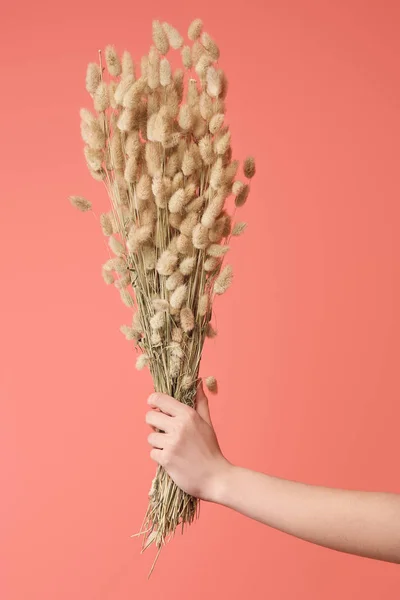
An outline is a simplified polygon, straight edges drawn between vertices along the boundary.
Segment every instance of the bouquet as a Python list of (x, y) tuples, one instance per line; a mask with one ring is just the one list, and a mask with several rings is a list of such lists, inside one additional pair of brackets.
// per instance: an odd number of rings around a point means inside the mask
[[(137, 369), (149, 368), (156, 391), (165, 393), (190, 406), (194, 405), (204, 339), (217, 335), (212, 323), (214, 298), (228, 289), (232, 281), (232, 267), (224, 263), (233, 236), (240, 236), (246, 228), (246, 222), (234, 221), (236, 209), (244, 205), (248, 197), (250, 180), (255, 174), (254, 158), (248, 156), (243, 165), (243, 178), (236, 179), (240, 163), (232, 159), (231, 134), (225, 118), (226, 108), (227, 80), (218, 63), (220, 53), (217, 44), (203, 29), (202, 20), (196, 19), (188, 29), (188, 46), (176, 29), (167, 23), (153, 22), (153, 44), (137, 69), (128, 50), (119, 56), (113, 46), (107, 46), (103, 55), (99, 50), (99, 62), (87, 65), (86, 88), (93, 100), (94, 112), (82, 107), (80, 113), (84, 153), (91, 176), (105, 185), (110, 202), (110, 210), (100, 216), (102, 231), (108, 238), (110, 257), (101, 268), (104, 281), (118, 290), (122, 301), (132, 312), (131, 322), (121, 327), (122, 333), (138, 350)], [(194, 520), (198, 511), (198, 500), (179, 489), (163, 468), (158, 467), (149, 495), (149, 505), (142, 529), (144, 549), (154, 542), (159, 550), (180, 524), (183, 528)], [(83, 212), (92, 210), (91, 202), (80, 196), (70, 196), (71, 203)], [(167, 56), (170, 48), (179, 51), (184, 68), (173, 68)], [(217, 392), (217, 380), (208, 376), (204, 381), (211, 392)]]

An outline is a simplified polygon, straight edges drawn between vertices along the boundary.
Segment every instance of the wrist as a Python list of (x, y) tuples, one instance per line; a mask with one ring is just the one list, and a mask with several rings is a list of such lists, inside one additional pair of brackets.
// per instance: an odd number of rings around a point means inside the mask
[(204, 499), (217, 504), (225, 505), (228, 501), (231, 494), (232, 483), (234, 478), (234, 474), (236, 470), (235, 466), (223, 457), (216, 470), (209, 485), (208, 493)]

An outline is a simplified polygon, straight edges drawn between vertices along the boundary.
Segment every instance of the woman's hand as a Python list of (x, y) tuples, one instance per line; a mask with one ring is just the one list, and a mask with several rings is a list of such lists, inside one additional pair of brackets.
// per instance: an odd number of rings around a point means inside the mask
[(211, 422), (207, 398), (205, 394), (201, 383), (196, 396), (196, 410), (185, 405), (165, 394), (154, 393), (149, 396), (148, 403), (153, 409), (146, 414), (146, 421), (154, 430), (147, 438), (152, 447), (150, 454), (152, 459), (164, 467), (175, 483), (186, 492), (203, 500), (218, 501), (218, 495), (224, 476), (230, 465), (222, 454)]

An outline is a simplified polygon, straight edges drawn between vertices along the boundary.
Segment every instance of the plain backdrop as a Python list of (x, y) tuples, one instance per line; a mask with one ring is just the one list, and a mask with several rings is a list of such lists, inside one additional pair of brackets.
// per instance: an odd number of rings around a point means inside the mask
[(168, 20), (184, 34), (192, 19), (200, 16), (222, 50), (220, 64), (229, 75), (228, 116), (236, 158), (254, 153), (258, 167), (250, 198), (240, 215), (250, 223), (246, 235), (235, 243), (230, 258), (235, 270), (235, 284), (216, 306), (219, 337), (206, 345), (201, 373), (218, 377), (221, 394), (211, 399), (212, 414), (223, 451), (235, 463), (287, 478), (329, 486), (400, 492), (399, 455), (399, 401), (400, 271), (399, 267), (400, 9), (396, 0), (250, 0), (246, 2), (155, 0), (146, 3), (73, 0), (67, 3), (15, 1), (1, 8), (1, 293), (1, 587), (3, 600), (181, 600), (220, 599), (393, 600), (399, 598), (400, 574), (398, 566), (342, 555), (294, 539), (217, 506), (202, 504), (200, 520), (183, 536), (179, 535), (164, 550), (151, 580), (146, 579), (155, 552), (140, 553), (140, 541), (129, 536), (139, 530), (147, 503), (147, 494), (156, 465), (150, 460), (144, 419), (151, 378), (134, 370), (135, 352), (118, 330), (130, 317), (120, 300), (117, 291), (105, 286), (99, 271), (108, 254), (98, 223), (91, 214), (78, 214), (66, 199), (71, 193), (89, 197), (98, 215), (108, 206), (104, 188), (87, 173), (79, 130), (79, 108), (92, 105), (84, 85), (87, 62), (97, 60), (97, 49), (113, 42), (120, 52), (128, 48), (138, 61), (151, 45), (151, 19)]

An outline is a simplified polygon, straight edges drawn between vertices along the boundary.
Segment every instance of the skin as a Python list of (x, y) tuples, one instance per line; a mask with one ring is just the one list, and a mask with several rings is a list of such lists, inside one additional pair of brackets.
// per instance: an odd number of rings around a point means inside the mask
[(223, 456), (211, 421), (207, 397), (201, 384), (196, 395), (196, 410), (186, 406), (165, 394), (151, 394), (148, 400), (151, 409), (146, 415), (146, 421), (153, 429), (148, 438), (151, 447), (150, 457), (164, 467), (176, 484), (186, 492), (203, 500), (221, 504), (269, 526), (310, 542), (342, 552), (400, 564), (400, 495), (387, 493), (353, 491), (313, 486), (274, 477), (233, 465)]

